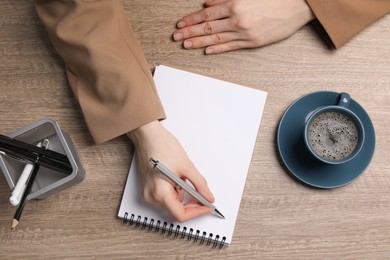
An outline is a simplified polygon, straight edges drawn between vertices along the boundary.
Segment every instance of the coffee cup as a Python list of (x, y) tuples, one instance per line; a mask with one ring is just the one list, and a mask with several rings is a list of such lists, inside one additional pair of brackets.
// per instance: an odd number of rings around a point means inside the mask
[(348, 107), (351, 101), (350, 95), (346, 93), (341, 93), (338, 103), (334, 105), (325, 106), (317, 108), (306, 116), (304, 132), (304, 142), (310, 153), (317, 159), (328, 164), (340, 164), (345, 163), (353, 159), (361, 151), (365, 138), (364, 126), (358, 116), (352, 111)]

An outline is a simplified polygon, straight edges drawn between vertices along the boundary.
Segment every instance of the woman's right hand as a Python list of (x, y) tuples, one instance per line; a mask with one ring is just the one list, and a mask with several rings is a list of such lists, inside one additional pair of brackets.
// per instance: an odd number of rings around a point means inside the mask
[(209, 202), (214, 202), (214, 198), (210, 190), (204, 177), (198, 171), (177, 139), (156, 120), (132, 131), (127, 134), (134, 144), (137, 157), (138, 168), (140, 176), (142, 196), (146, 202), (150, 203), (167, 212), (174, 217), (177, 221), (181, 222), (204, 215), (211, 213), (211, 209), (197, 202), (192, 202), (185, 204), (182, 203), (184, 196), (184, 191), (177, 188), (170, 183), (160, 174), (153, 169), (148, 160), (152, 157), (159, 160), (166, 166), (184, 180), (189, 180), (198, 192), (202, 194)]

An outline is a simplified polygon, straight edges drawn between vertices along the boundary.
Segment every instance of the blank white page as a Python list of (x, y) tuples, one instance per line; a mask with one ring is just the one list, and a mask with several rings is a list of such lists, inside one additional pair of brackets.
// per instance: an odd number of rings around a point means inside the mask
[(176, 136), (199, 171), (205, 177), (216, 200), (214, 204), (219, 211), (224, 215), (225, 220), (213, 215), (204, 216), (182, 223), (178, 223), (165, 213), (144, 202), (140, 196), (139, 183), (135, 161), (133, 160), (119, 210), (118, 217), (123, 218), (125, 213), (132, 214), (138, 217), (151, 219), (169, 223), (190, 229), (199, 230), (200, 234), (207, 233), (207, 238), (211, 234), (226, 238), (226, 243), (230, 245), (249, 168), (265, 104), (267, 93), (263, 91), (208, 77), (178, 69), (161, 65), (156, 67), (154, 78), (158, 92), (168, 118), (162, 122), (165, 127)]

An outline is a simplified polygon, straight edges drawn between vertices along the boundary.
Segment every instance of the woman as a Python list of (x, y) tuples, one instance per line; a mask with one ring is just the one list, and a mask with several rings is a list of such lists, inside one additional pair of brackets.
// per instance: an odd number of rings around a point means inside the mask
[[(176, 138), (158, 122), (166, 117), (154, 85), (150, 69), (128, 21), (120, 1), (114, 0), (36, 0), (36, 8), (39, 16), (46, 28), (53, 45), (64, 60), (69, 84), (79, 103), (88, 127), (96, 143), (100, 144), (121, 135), (126, 134), (135, 145), (137, 156), (143, 196), (146, 201), (168, 212), (179, 221), (183, 221), (210, 213), (210, 209), (198, 203), (181, 204), (183, 193), (155, 173), (148, 161), (151, 156), (158, 158), (181, 177), (189, 180), (202, 195), (212, 203), (214, 198), (205, 180), (193, 164)], [(306, 2), (302, 0), (212, 0), (206, 2), (205, 9), (187, 16), (178, 22), (179, 29), (173, 34), (176, 41), (183, 41), (186, 48), (206, 48), (206, 54), (218, 53), (243, 48), (254, 48), (286, 38), (307, 23), (317, 17), (332, 40), (335, 46), (339, 47), (359, 31), (389, 11), (390, 2), (386, 0), (344, 0), (336, 1), (310, 0)]]

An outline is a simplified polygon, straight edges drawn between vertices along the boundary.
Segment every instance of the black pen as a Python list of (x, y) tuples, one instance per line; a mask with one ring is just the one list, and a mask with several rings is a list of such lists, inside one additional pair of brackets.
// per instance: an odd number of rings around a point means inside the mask
[(0, 147), (9, 147), (12, 149), (19, 149), (31, 152), (32, 153), (37, 154), (41, 157), (46, 157), (50, 158), (54, 160), (60, 161), (65, 163), (69, 163), (67, 156), (49, 149), (45, 149), (13, 138), (3, 135), (0, 134)]
[(45, 149), (2, 135), (0, 135), (0, 153), (22, 160), (24, 160), (33, 163), (39, 159), (40, 165), (56, 171), (68, 174), (72, 173), (73, 169), (66, 155), (47, 149)]

